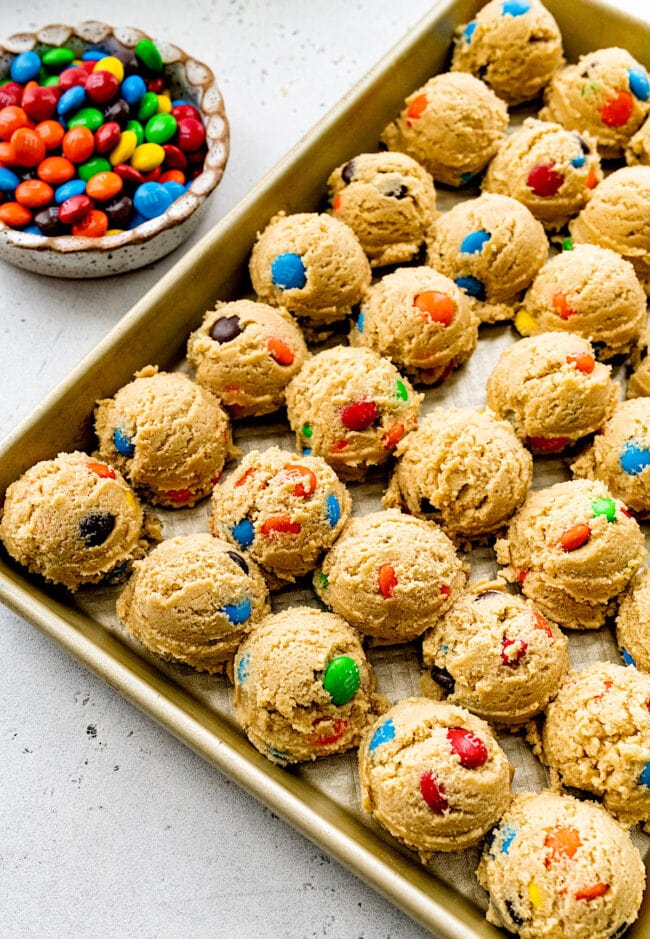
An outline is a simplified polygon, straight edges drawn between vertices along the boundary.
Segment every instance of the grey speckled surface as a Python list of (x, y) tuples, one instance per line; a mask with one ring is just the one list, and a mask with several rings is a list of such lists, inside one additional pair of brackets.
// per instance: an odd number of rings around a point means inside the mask
[[(419, 939), (425, 932), (73, 661), (4, 606), (0, 610), (0, 832), (0, 937), (159, 937), (363, 937), (367, 939)], [(329, 0), (320, 4), (288, 0), (148, 0), (63, 0), (57, 3), (34, 0), (18, 11), (15, 4), (0, 0), (3, 35), (57, 21), (74, 23), (91, 18), (140, 27), (152, 34), (168, 37), (214, 67), (232, 123), (232, 158), (204, 222), (188, 244), (195, 242), (430, 6), (429, 0)], [(83, 283), (45, 278), (0, 263), (0, 437), (11, 431), (179, 257), (183, 248), (156, 264), (121, 278)], [(643, 16), (644, 0), (627, 0), (616, 4)]]

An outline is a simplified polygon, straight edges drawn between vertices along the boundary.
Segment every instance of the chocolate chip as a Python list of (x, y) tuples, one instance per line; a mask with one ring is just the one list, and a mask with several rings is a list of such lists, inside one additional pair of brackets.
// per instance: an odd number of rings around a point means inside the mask
[(404, 198), (408, 195), (408, 191), (407, 187), (403, 184), (394, 184), (388, 188), (383, 193), (386, 197), (393, 198), (400, 200)]
[(105, 106), (102, 111), (105, 123), (113, 121), (117, 122), (120, 126), (124, 126), (130, 118), (130, 107), (126, 101), (122, 98), (118, 98)]
[(98, 511), (94, 511), (89, 513), (80, 520), (79, 525), (80, 535), (86, 546), (91, 547), (99, 546), (104, 543), (114, 529), (116, 519), (114, 515), (110, 513)]
[(445, 669), (434, 665), (432, 666), (430, 671), (432, 679), (444, 689), (448, 693), (453, 693), (455, 686), (455, 681), (452, 675)]
[(116, 228), (128, 227), (126, 224), (131, 217), (133, 204), (131, 199), (126, 194), (122, 194), (103, 204), (103, 210), (107, 216), (110, 223), (109, 227)]
[(577, 140), (584, 154), (590, 154), (591, 150), (587, 142), (579, 134), (575, 133), (573, 135)]
[(241, 555), (234, 551), (228, 551), (227, 553), (230, 558), (238, 565), (245, 574), (249, 574), (249, 567), (246, 561)]
[(440, 510), (433, 505), (428, 499), (424, 497), (420, 499), (420, 513), (425, 515), (440, 514)]
[(238, 337), (243, 331), (240, 325), (240, 321), (237, 315), (217, 319), (210, 330), (210, 337), (216, 342), (223, 344), (231, 341)]

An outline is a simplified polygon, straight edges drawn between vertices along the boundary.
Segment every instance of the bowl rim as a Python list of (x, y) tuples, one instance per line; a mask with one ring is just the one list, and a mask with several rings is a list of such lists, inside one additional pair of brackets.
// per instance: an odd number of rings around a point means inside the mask
[(105, 44), (132, 50), (140, 39), (152, 40), (160, 51), (165, 69), (175, 68), (182, 73), (184, 81), (192, 88), (197, 107), (201, 112), (206, 133), (207, 150), (201, 173), (192, 180), (186, 192), (172, 203), (165, 212), (131, 229), (95, 238), (72, 235), (41, 235), (12, 228), (0, 220), (0, 249), (16, 249), (34, 252), (65, 254), (81, 253), (85, 256), (144, 244), (161, 232), (170, 230), (188, 219), (215, 189), (223, 176), (230, 152), (230, 129), (224, 101), (211, 68), (176, 45), (153, 36), (136, 27), (128, 26), (113, 26), (97, 20), (85, 20), (75, 25), (52, 23), (31, 31), (22, 31), (0, 39), (0, 68), (19, 53), (33, 50), (41, 46), (57, 46), (72, 42), (86, 48)]

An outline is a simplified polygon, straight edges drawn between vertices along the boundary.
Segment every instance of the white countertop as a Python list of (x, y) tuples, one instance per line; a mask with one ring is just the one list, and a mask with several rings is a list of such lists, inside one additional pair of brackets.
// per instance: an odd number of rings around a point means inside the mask
[[(0, 606), (0, 927), (0, 937), (225, 937), (236, 936), (418, 939), (428, 934), (93, 676), (10, 610)], [(231, 158), (223, 181), (211, 202), (208, 217), (187, 244), (155, 265), (121, 277), (83, 282), (41, 277), (0, 262), (0, 439), (12, 430), (188, 248), (265, 173), (431, 6), (430, 0), (334, 0), (323, 3), (288, 0), (66, 0), (56, 3), (32, 0), (18, 11), (8, 0), (0, 0), (3, 36), (55, 22), (77, 23), (90, 18), (141, 27), (145, 32), (166, 37), (213, 67), (231, 120)], [(647, 0), (622, 0), (614, 5), (643, 17)]]

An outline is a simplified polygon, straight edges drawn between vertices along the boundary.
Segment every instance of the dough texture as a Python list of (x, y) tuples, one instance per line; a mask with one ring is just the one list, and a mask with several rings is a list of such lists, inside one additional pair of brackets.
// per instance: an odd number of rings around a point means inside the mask
[(359, 769), (362, 808), (397, 839), (418, 852), (423, 863), (434, 851), (459, 851), (477, 842), (496, 823), (508, 806), (511, 798), (510, 786), (513, 770), (488, 724), (461, 707), (414, 696), (398, 702), (371, 726), (359, 750)]
[(607, 177), (597, 189), (589, 203), (570, 224), (570, 232), (575, 242), (596, 244), (613, 250), (631, 262), (646, 294), (650, 294), (650, 217), (647, 210), (650, 198), (650, 166), (632, 166), (617, 170)]
[(571, 467), (575, 476), (598, 480), (604, 483), (616, 498), (620, 499), (636, 514), (645, 518), (650, 512), (650, 398), (642, 397), (621, 402), (588, 449), (575, 460)]
[(643, 564), (646, 556), (643, 533), (620, 501), (614, 498), (603, 483), (580, 479), (559, 483), (529, 494), (523, 506), (511, 520), (505, 537), (496, 541), (497, 562), (507, 567), (501, 573), (510, 581), (519, 583), (523, 592), (543, 614), (566, 628), (577, 629), (598, 629), (616, 606), (616, 599)]
[(428, 264), (449, 277), (468, 295), (482, 321), (489, 322), (512, 318), (515, 314), (514, 306), (548, 257), (548, 244), (543, 227), (525, 206), (507, 195), (486, 193), (478, 198), (458, 203), (440, 217), (428, 246)]
[(232, 661), (238, 646), (254, 624), (270, 611), (267, 587), (258, 568), (233, 549), (231, 545), (206, 533), (191, 533), (162, 541), (144, 560), (134, 563), (134, 573), (117, 601), (117, 615), (127, 629), (151, 651), (165, 658), (189, 664), (198, 670), (214, 673), (227, 669), (232, 674)]
[(547, 709), (542, 735), (542, 758), (557, 773), (563, 785), (578, 788), (602, 797), (605, 807), (626, 824), (650, 821), (650, 675), (636, 669), (608, 662), (598, 662), (580, 672), (570, 671), (555, 699)]
[(373, 268), (412, 261), (418, 254), (437, 215), (435, 187), (430, 174), (415, 160), (406, 154), (397, 152), (361, 153), (333, 171), (327, 181), (334, 216), (348, 225), (355, 233)]
[(618, 645), (625, 663), (636, 667), (645, 672), (650, 672), (650, 569), (646, 568), (631, 583), (622, 597), (616, 621), (616, 633)]
[(474, 19), (456, 30), (451, 69), (470, 73), (483, 80), (496, 94), (511, 106), (537, 97), (548, 83), (553, 74), (563, 63), (562, 40), (558, 25), (548, 10), (536, 0), (517, 0), (513, 1), (491, 0), (478, 13)]
[(468, 297), (451, 279), (428, 267), (401, 267), (370, 286), (363, 297), (360, 314), (350, 334), (350, 344), (365, 346), (390, 359), (417, 383), (434, 384), (441, 381), (470, 357), (477, 345), (479, 320)]
[(323, 457), (343, 479), (361, 479), (369, 468), (386, 462), (403, 436), (416, 426), (422, 395), (417, 393), (391, 362), (367, 348), (336, 346), (312, 356), (288, 386), (286, 394), (288, 420), (297, 437), (297, 448)]
[(646, 165), (650, 165), (650, 120), (646, 119), (640, 128), (630, 139), (625, 149), (625, 159), (627, 164), (631, 166), (639, 164)]
[(399, 117), (384, 129), (381, 139), (389, 150), (405, 152), (424, 166), (437, 182), (453, 186), (459, 186), (467, 183), (484, 168), (496, 152), (504, 136), (508, 120), (507, 105), (491, 91), (484, 82), (465, 72), (449, 72), (434, 76), (405, 99), (405, 106)]
[(263, 568), (270, 575), (272, 586), (284, 585), (307, 573), (317, 565), (323, 552), (332, 545), (342, 530), (351, 510), (351, 499), (345, 486), (324, 460), (316, 456), (298, 455), (273, 447), (263, 452), (254, 450), (245, 455), (236, 468), (224, 481), (214, 488), (209, 526), (213, 534), (230, 542)]
[(314, 575), (314, 588), (323, 602), (376, 644), (387, 645), (413, 640), (435, 624), (459, 595), (465, 583), (466, 573), (451, 541), (437, 526), (394, 510), (386, 510), (351, 519), (338, 540), (325, 557), (320, 571)]
[(645, 329), (638, 344), (633, 350), (631, 358), (631, 362), (633, 369), (628, 381), (627, 388), (627, 397), (632, 398), (650, 396), (650, 358), (648, 354), (650, 347), (650, 331)]
[(358, 745), (366, 727), (386, 706), (385, 699), (375, 693), (375, 676), (365, 657), (358, 633), (338, 616), (306, 607), (294, 607), (264, 618), (241, 645), (236, 655), (234, 706), (236, 719), (254, 746), (272, 762), (285, 765), (343, 752)]
[[(598, 359), (607, 359), (616, 355), (629, 353), (639, 339), (647, 320), (646, 297), (632, 265), (613, 250), (590, 244), (576, 244), (573, 248), (551, 258), (543, 265), (527, 291), (522, 304), (528, 326), (519, 330), (525, 334), (553, 331), (565, 331), (577, 334), (593, 342)], [(520, 319), (515, 317), (515, 325), (520, 328)]]
[(107, 575), (144, 552), (145, 517), (139, 502), (119, 471), (79, 451), (58, 454), (56, 458), (37, 462), (7, 488), (0, 526), (0, 538), (11, 557), (30, 571), (74, 591), (82, 584), (97, 583)]
[(547, 790), (537, 793), (522, 792), (517, 794), (486, 845), (477, 873), (480, 884), (489, 892), (488, 921), (525, 939), (614, 939), (621, 936), (637, 918), (645, 884), (645, 869), (638, 850), (634, 845), (627, 830), (597, 804)]
[(583, 208), (590, 198), (593, 190), (603, 178), (595, 139), (585, 131), (580, 134), (566, 130), (560, 124), (527, 118), (521, 127), (508, 136), (489, 165), (483, 183), (483, 189), (488, 192), (499, 193), (515, 198), (528, 208), (535, 218), (550, 230), (560, 229)]
[(159, 372), (156, 366), (148, 366), (135, 373), (133, 381), (119, 389), (114, 397), (98, 402), (95, 411), (95, 429), (99, 444), (99, 456), (120, 470), (138, 492), (148, 501), (174, 508), (191, 506), (210, 493), (227, 460), (236, 452), (233, 447), (229, 420), (216, 397), (182, 373)]
[(384, 500), (385, 508), (402, 506), (418, 518), (435, 521), (453, 538), (470, 539), (479, 538), (495, 531), (502, 526), (523, 501), (532, 481), (532, 458), (516, 437), (510, 425), (485, 412), (455, 408), (436, 408), (424, 418), (419, 429), (404, 439), (396, 448), (399, 460)]
[(219, 398), (234, 418), (263, 415), (283, 407), (285, 387), (302, 366), (307, 355), (307, 349), (302, 332), (287, 310), (244, 299), (226, 303), (218, 303), (214, 310), (207, 311), (200, 327), (190, 335), (188, 342), (188, 359), (195, 372), (196, 381)]
[(423, 638), (423, 662), (429, 673), (423, 680), (423, 690), (428, 687), (437, 698), (441, 691), (447, 693), (447, 701), (464, 707), (491, 723), (511, 726), (520, 725), (542, 711), (556, 694), (569, 665), (567, 639), (556, 625), (545, 618), (526, 600), (503, 589), (503, 582), (471, 584)]
[(590, 52), (580, 57), (577, 64), (569, 65), (555, 74), (545, 91), (545, 106), (540, 112), (540, 119), (559, 122), (569, 130), (589, 133), (596, 139), (601, 157), (608, 159), (621, 156), (625, 147), (650, 111), (650, 84), (646, 69), (623, 48), (611, 47)]
[(357, 238), (350, 227), (331, 215), (314, 213), (299, 213), (288, 215), (281, 212), (272, 218), (263, 232), (259, 234), (251, 255), (249, 268), (252, 284), (260, 299), (274, 306), (284, 307), (303, 320), (305, 327), (317, 334), (335, 322), (347, 318), (372, 279), (369, 263)]
[(516, 435), (534, 452), (555, 453), (598, 429), (613, 412), (618, 401), (619, 386), (611, 381), (611, 367), (595, 361), (592, 345), (580, 336), (562, 332), (548, 332), (517, 341), (502, 352), (487, 382), (487, 403), (497, 417), (510, 422)]

